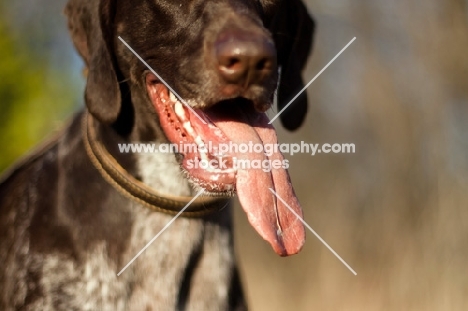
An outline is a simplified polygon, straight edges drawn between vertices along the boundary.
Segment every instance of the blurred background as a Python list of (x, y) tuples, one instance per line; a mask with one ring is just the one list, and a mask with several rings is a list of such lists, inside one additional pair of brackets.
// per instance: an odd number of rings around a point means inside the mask
[[(288, 133), (277, 126), (281, 142), (336, 143), (355, 143), (356, 154), (287, 155), (291, 163), (290, 171), (297, 194), (304, 208), (305, 219), (357, 273), (356, 277), (344, 266), (309, 232), (303, 252), (290, 258), (279, 258), (248, 224), (240, 207), (236, 208), (236, 248), (251, 310), (468, 310), (468, 4), (467, 0), (386, 1), (382, 0), (310, 0), (306, 2), (317, 23), (314, 51), (303, 78), (308, 82), (355, 36), (357, 40), (309, 87), (310, 110), (305, 125), (296, 133)], [(62, 11), (65, 1), (26, 0), (0, 1), (0, 172), (21, 155), (57, 128), (75, 111), (81, 108), (84, 83), (81, 73), (82, 65), (69, 40)]]

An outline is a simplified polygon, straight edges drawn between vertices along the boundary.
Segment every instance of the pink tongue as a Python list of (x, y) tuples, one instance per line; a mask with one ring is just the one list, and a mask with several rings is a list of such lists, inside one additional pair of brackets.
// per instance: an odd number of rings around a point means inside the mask
[[(266, 172), (261, 169), (255, 168), (248, 169), (238, 168), (236, 186), (240, 202), (251, 224), (263, 238), (269, 242), (277, 254), (284, 256), (296, 254), (301, 250), (305, 240), (305, 234), (303, 225), (284, 203), (273, 194), (269, 189), (273, 189), (281, 199), (285, 201), (298, 215), (302, 217), (302, 210), (292, 187), (288, 172), (283, 168), (273, 168)], [(252, 112), (244, 113), (239, 109), (232, 107), (232, 111), (226, 112), (207, 113), (215, 125), (223, 131), (228, 138), (237, 144), (247, 144), (251, 142), (255, 144), (277, 144), (277, 137), (274, 128), (268, 124), (268, 119), (265, 114)], [(277, 152), (268, 157), (262, 153), (241, 153), (234, 155), (238, 160), (259, 161), (269, 160), (278, 162), (279, 166), (283, 166), (283, 157), (281, 153)], [(234, 119), (233, 114), (238, 114)]]

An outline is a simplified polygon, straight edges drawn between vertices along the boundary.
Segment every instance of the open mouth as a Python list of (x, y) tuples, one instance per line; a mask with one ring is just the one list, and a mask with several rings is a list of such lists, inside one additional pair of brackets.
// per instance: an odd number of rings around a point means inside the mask
[[(234, 163), (239, 160), (250, 163), (266, 161), (280, 163), (284, 160), (282, 154), (278, 151), (272, 153), (268, 156), (262, 152), (249, 151), (244, 152), (237, 148), (222, 148), (228, 146), (277, 144), (276, 133), (264, 112), (258, 112), (250, 101), (243, 99), (227, 100), (203, 109), (191, 109), (182, 103), (152, 74), (147, 74), (146, 79), (146, 87), (153, 105), (159, 116), (161, 126), (170, 142), (178, 147), (178, 152), (183, 155), (182, 166), (192, 182), (214, 195), (229, 194), (237, 194), (240, 202), (251, 224), (264, 239), (268, 241), (279, 255), (286, 256), (298, 253), (305, 242), (305, 230), (299, 219), (289, 210), (288, 206), (302, 217), (302, 210), (292, 187), (287, 170), (281, 166), (273, 166), (268, 170), (238, 166)], [(287, 206), (270, 192), (269, 188), (274, 190), (287, 204)]]

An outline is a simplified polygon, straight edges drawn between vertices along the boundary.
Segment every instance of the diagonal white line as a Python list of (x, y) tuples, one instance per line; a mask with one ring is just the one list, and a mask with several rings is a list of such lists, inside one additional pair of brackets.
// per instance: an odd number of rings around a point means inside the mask
[(119, 276), (137, 259), (154, 241), (172, 224), (189, 206), (202, 194), (204, 190), (202, 188), (192, 199), (183, 209), (179, 211), (175, 217), (168, 223), (166, 225), (154, 238), (150, 240), (142, 250), (137, 254), (136, 253), (135, 257), (116, 275)]
[(287, 203), (271, 188), (269, 188), (270, 191), (296, 216), (304, 225), (333, 253), (354, 275), (357, 275), (357, 273), (339, 256), (322, 238), (304, 221)]
[(186, 101), (162, 78), (155, 70), (151, 68), (147, 62), (132, 48), (131, 47), (122, 37), (118, 36), (118, 38), (135, 56), (153, 73), (170, 91), (189, 109), (205, 124), (207, 124), (204, 119), (200, 117)]
[(292, 99), (290, 101), (274, 118), (273, 117), (269, 123), (270, 124), (272, 124), (279, 116), (282, 113), (303, 93), (323, 72), (344, 52), (354, 41), (357, 38), (355, 37), (334, 57), (311, 81), (310, 81), (304, 88), (300, 90), (296, 96)]

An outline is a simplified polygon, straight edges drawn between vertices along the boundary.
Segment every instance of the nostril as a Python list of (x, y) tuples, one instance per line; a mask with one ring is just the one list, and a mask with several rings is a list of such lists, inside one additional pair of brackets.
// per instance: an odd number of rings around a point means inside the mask
[(229, 57), (225, 62), (225, 64), (220, 64), (227, 69), (235, 70), (237, 67), (241, 66), (241, 61), (239, 58), (233, 57)]
[(260, 71), (263, 70), (267, 70), (271, 69), (271, 61), (267, 58), (262, 58), (257, 62), (256, 67), (255, 65), (256, 70)]

